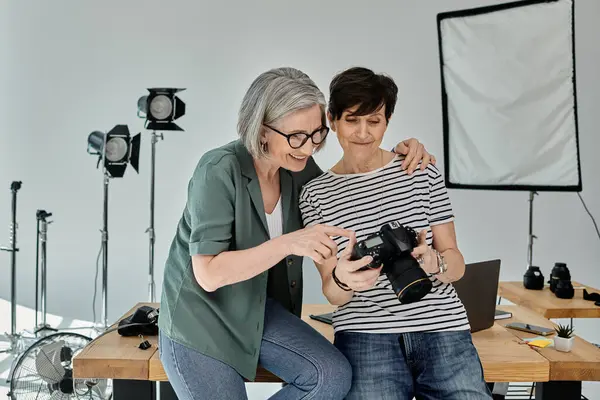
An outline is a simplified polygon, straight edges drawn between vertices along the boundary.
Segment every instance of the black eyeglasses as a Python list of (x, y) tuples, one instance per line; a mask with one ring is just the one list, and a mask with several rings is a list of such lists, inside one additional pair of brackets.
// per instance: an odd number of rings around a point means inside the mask
[(326, 137), (329, 132), (329, 127), (321, 127), (309, 134), (304, 132), (300, 132), (291, 134), (286, 134), (268, 125), (264, 124), (266, 127), (283, 136), (287, 139), (290, 146), (295, 149), (300, 148), (308, 141), (309, 137), (314, 145), (318, 145), (324, 141)]

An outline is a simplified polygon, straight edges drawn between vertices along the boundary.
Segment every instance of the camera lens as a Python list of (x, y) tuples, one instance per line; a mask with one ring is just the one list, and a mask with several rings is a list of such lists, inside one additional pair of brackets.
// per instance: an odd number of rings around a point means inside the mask
[(551, 272), (550, 279), (550, 291), (555, 292), (558, 281), (562, 280), (566, 281), (570, 281), (571, 279), (570, 273), (567, 267), (566, 263), (556, 262)]
[(544, 285), (544, 278), (541, 272), (539, 267), (535, 266), (530, 266), (525, 273), (523, 279), (523, 284), (526, 289), (535, 290), (539, 290), (543, 289)]
[(563, 299), (570, 299), (574, 297), (574, 289), (570, 280), (558, 280), (556, 284), (555, 290), (554, 294), (555, 292), (556, 297)]
[(430, 292), (432, 285), (431, 281), (425, 272), (414, 258), (408, 253), (404, 253), (393, 261), (388, 262), (384, 269), (387, 276), (397, 297), (402, 304), (409, 304), (421, 300), (426, 294)]

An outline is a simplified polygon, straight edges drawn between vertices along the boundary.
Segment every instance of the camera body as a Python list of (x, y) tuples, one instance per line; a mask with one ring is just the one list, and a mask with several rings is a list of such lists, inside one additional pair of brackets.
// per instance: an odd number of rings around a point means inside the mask
[(383, 264), (382, 273), (386, 274), (396, 295), (401, 303), (407, 304), (420, 300), (432, 289), (432, 282), (411, 253), (414, 248), (418, 246), (417, 233), (411, 228), (394, 221), (381, 227), (379, 231), (356, 243), (352, 251), (350, 259), (357, 260), (370, 255), (373, 261), (359, 270), (364, 270), (376, 268)]
[(371, 268), (378, 268), (384, 261), (388, 260), (394, 255), (399, 255), (405, 252), (410, 252), (418, 245), (416, 232), (412, 228), (403, 226), (394, 221), (382, 226), (378, 232), (369, 236), (363, 240), (356, 243), (351, 254), (351, 259), (356, 260), (366, 256), (373, 256), (373, 261), (360, 270), (365, 270)]

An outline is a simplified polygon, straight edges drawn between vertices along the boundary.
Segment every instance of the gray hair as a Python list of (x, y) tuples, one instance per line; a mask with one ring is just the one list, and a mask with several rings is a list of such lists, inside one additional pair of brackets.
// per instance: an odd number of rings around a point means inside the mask
[(288, 67), (270, 69), (258, 76), (253, 82), (244, 97), (239, 112), (237, 129), (242, 142), (252, 156), (258, 158), (263, 157), (267, 154), (261, 144), (262, 124), (272, 124), (290, 113), (313, 106), (317, 104), (321, 107), (322, 123), (326, 124), (326, 116), (325, 111), (326, 103), (324, 95), (314, 82), (302, 71)]

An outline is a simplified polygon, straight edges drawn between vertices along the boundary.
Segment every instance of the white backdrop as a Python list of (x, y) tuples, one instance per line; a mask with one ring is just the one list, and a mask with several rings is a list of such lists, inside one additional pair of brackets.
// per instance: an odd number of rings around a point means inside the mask
[[(187, 87), (180, 97), (187, 103), (187, 115), (178, 121), (186, 132), (165, 133), (166, 139), (158, 144), (156, 215), (156, 282), (160, 291), (163, 264), (185, 201), (187, 182), (199, 157), (208, 149), (234, 139), (237, 111), (243, 94), (256, 75), (271, 67), (288, 65), (303, 69), (327, 93), (328, 82), (336, 72), (352, 65), (362, 65), (391, 74), (400, 86), (399, 103), (386, 137), (386, 147), (411, 135), (419, 138), (438, 158), (442, 167), (442, 131), (436, 13), (498, 2), (465, 0), (410, 1), (357, 1), (249, 2), (180, 0), (167, 2), (153, 0), (89, 2), (67, 1), (1, 1), (0, 36), (2, 89), (0, 93), (0, 243), (7, 245), (10, 216), (10, 181), (23, 180), (19, 201), (18, 302), (28, 306), (34, 306), (35, 210), (41, 207), (54, 214), (49, 230), (48, 255), (48, 308), (51, 313), (90, 320), (95, 260), (100, 246), (102, 217), (102, 177), (95, 158), (86, 153), (86, 136), (93, 130), (108, 130), (116, 124), (128, 124), (133, 134), (143, 130), (143, 121), (136, 117), (136, 101), (151, 86)], [(123, 179), (111, 181), (109, 212), (109, 320), (114, 320), (136, 302), (147, 299), (149, 188), (149, 133), (143, 132), (140, 176), (130, 169)], [(523, 192), (483, 192), (451, 190), (459, 244), (468, 262), (498, 257), (503, 258), (501, 280), (521, 280), (526, 267), (528, 194)], [(566, 261), (575, 279), (600, 288), (600, 242), (576, 194), (550, 193), (536, 196), (534, 261), (547, 277), (555, 261)], [(600, 82), (597, 78), (600, 1), (579, 0), (576, 9), (577, 65), (583, 194), (591, 211), (600, 218), (600, 185), (594, 160), (600, 147), (599, 124)], [(315, 268), (307, 262), (305, 300), (310, 303), (325, 303)], [(0, 253), (0, 298), (9, 298), (9, 253)], [(323, 168), (331, 166), (340, 154), (334, 137), (317, 159)], [(576, 329), (590, 340), (600, 341), (597, 320), (576, 321)]]

